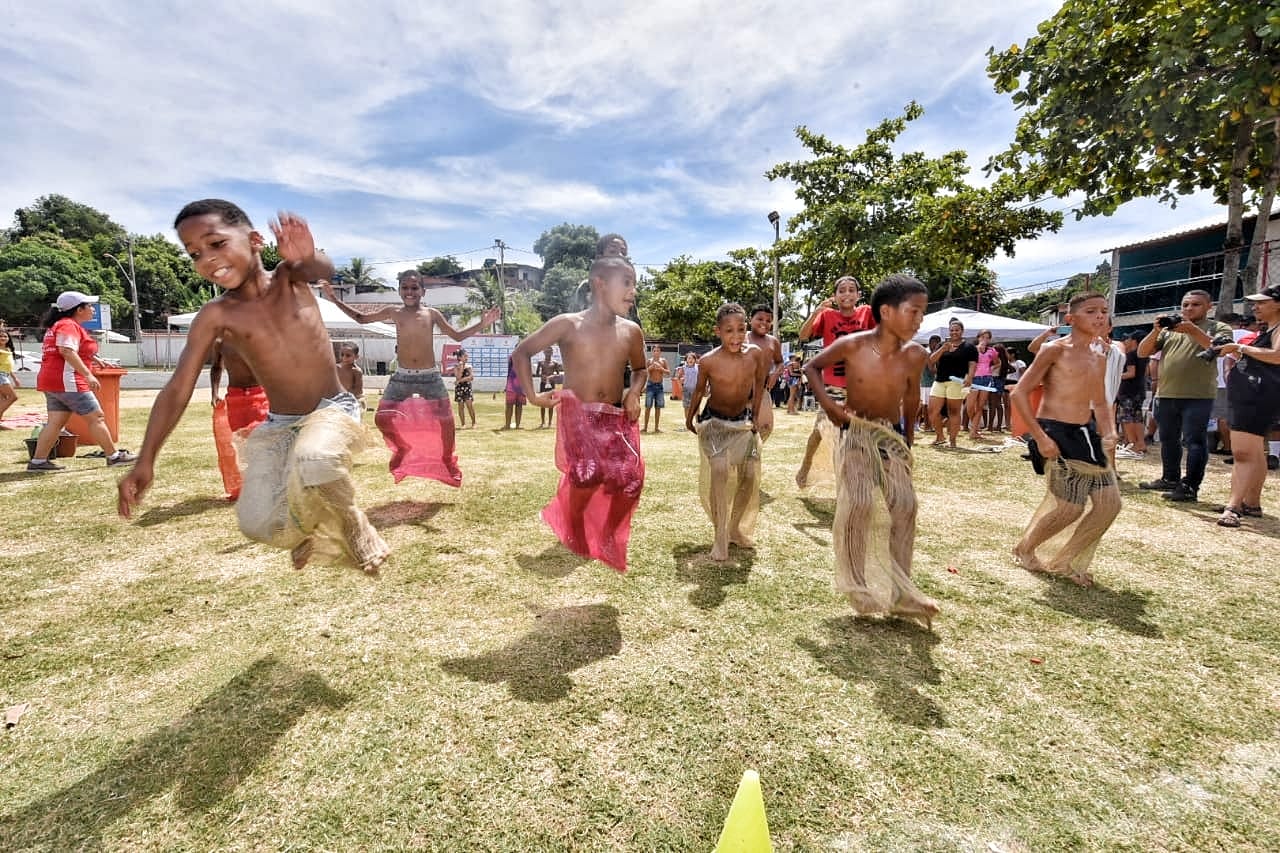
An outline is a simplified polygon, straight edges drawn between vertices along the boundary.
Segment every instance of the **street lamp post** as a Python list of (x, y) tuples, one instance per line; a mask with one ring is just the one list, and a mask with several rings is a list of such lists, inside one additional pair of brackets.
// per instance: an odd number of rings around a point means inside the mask
[(144, 355), (140, 313), (140, 307), (133, 251), (133, 242), (130, 236), (127, 245), (129, 268), (127, 272), (119, 259), (111, 253), (104, 253), (104, 257), (115, 262), (130, 285), (133, 311), (133, 322), (136, 344), (138, 352), (138, 367), (142, 368), (144, 364), (143, 353)]
[(774, 240), (773, 263), (774, 290), (772, 308), (776, 334), (781, 325), (781, 321), (778, 314), (778, 309), (780, 285), (779, 262), (777, 246), (780, 239), (780, 216), (777, 211), (773, 211), (768, 214), (768, 219), (774, 228), (775, 234)]

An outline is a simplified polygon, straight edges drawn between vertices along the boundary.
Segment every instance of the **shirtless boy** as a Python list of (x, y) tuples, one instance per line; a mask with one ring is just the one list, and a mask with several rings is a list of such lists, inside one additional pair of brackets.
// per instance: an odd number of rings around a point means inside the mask
[(654, 433), (660, 433), (660, 418), (664, 403), (664, 391), (663, 380), (670, 371), (667, 361), (661, 354), (661, 347), (654, 345), (645, 367), (647, 376), (647, 382), (645, 388), (645, 404), (643, 432), (648, 432), (650, 410), (654, 410)]
[[(1093, 583), (1087, 568), (1098, 543), (1121, 509), (1121, 497), (1108, 459), (1116, 444), (1115, 421), (1106, 402), (1105, 379), (1108, 349), (1103, 338), (1109, 324), (1107, 297), (1087, 291), (1072, 298), (1066, 320), (1072, 331), (1067, 336), (1044, 344), (1033, 362), (1011, 393), (1012, 404), (1031, 430), (1033, 464), (1047, 475), (1048, 492), (1013, 551), (1016, 562), (1030, 571), (1062, 576), (1083, 587)], [(1041, 545), (1074, 524), (1075, 530), (1048, 563), (1042, 562), (1035, 552)], [(1029, 402), (1030, 392), (1043, 383), (1045, 396), (1033, 418)], [(1090, 420), (1091, 412), (1102, 429), (1101, 437)], [(1091, 499), (1092, 505), (1086, 515), (1085, 506)]]
[[(804, 369), (817, 402), (832, 422), (842, 427), (843, 441), (837, 474), (837, 503), (833, 529), (837, 586), (860, 614), (885, 613), (922, 622), (928, 627), (939, 606), (919, 590), (910, 579), (917, 511), (917, 504), (911, 477), (911, 449), (919, 400), (919, 381), (927, 357), (924, 348), (911, 341), (923, 320), (928, 298), (926, 286), (910, 276), (894, 275), (879, 283), (870, 302), (876, 328), (842, 337), (808, 362)], [(822, 382), (824, 369), (836, 364), (842, 366), (848, 394), (841, 400), (835, 399)], [(876, 532), (888, 529), (888, 541), (870, 541)], [(887, 512), (888, 524), (875, 517)]]
[[(875, 327), (875, 321), (869, 306), (858, 304), (861, 298), (859, 281), (851, 276), (843, 276), (835, 282), (833, 297), (824, 300), (813, 314), (802, 324), (798, 335), (801, 342), (820, 336), (824, 347), (828, 347), (839, 337)], [(808, 440), (800, 468), (796, 476), (796, 483), (802, 489), (808, 485), (809, 471), (822, 440), (820, 427), (823, 414), (819, 412)], [(841, 361), (828, 366), (822, 373), (821, 380), (825, 384), (828, 395), (842, 398), (845, 392), (845, 368)]]
[(362, 570), (373, 574), (385, 560), (389, 549), (355, 503), (350, 470), (351, 453), (363, 440), (357, 403), (338, 383), (327, 331), (308, 281), (330, 278), (335, 268), (316, 248), (305, 220), (284, 212), (271, 225), (282, 261), (273, 272), (266, 272), (259, 257), (264, 241), (240, 208), (223, 200), (208, 199), (189, 204), (176, 216), (175, 227), (200, 276), (226, 291), (198, 311), (174, 373), (156, 398), (135, 468), (118, 483), (118, 511), (128, 519), (153, 482), (156, 457), (190, 399), (206, 353), (219, 338), (239, 352), (265, 390), (272, 406), (269, 420), (253, 432), (245, 446), (245, 482), (236, 508), (240, 528), (249, 538), (291, 550), (295, 567), (300, 568), (311, 558), (349, 556)]
[[(729, 543), (750, 549), (754, 544), (751, 538), (758, 506), (760, 455), (755, 423), (763, 401), (763, 391), (769, 371), (769, 363), (758, 356), (758, 348), (746, 342), (747, 327), (745, 310), (737, 303), (725, 303), (716, 313), (715, 334), (722, 344), (702, 357), (690, 404), (686, 410), (686, 428), (698, 435), (701, 457), (703, 503), (713, 525), (714, 541), (710, 556), (715, 561), (727, 561)], [(700, 413), (699, 406), (705, 397), (706, 405)]]
[[(587, 310), (557, 315), (520, 343), (513, 354), (515, 369), (531, 403), (541, 407), (561, 406), (556, 457), (567, 464), (557, 496), (542, 514), (568, 548), (584, 556), (595, 557), (624, 572), (630, 521), (642, 487), (643, 469), (635, 426), (640, 414), (640, 400), (647, 374), (643, 335), (638, 325), (626, 319), (635, 302), (636, 283), (633, 266), (622, 257), (596, 258), (590, 269), (591, 302)], [(558, 343), (563, 360), (564, 378), (563, 391), (541, 392), (534, 383), (531, 362), (533, 355)], [(599, 503), (607, 507), (601, 527), (588, 533), (586, 523), (587, 510)], [(623, 388), (623, 372), (629, 363), (632, 371), (631, 387)]]
[(370, 313), (363, 313), (340, 301), (328, 280), (322, 282), (324, 293), (340, 310), (358, 323), (389, 322), (395, 325), (397, 332), (397, 368), (384, 389), (375, 420), (392, 450), (390, 469), (395, 472), (412, 449), (408, 439), (402, 434), (418, 427), (429, 427), (425, 422), (409, 424), (396, 406), (416, 395), (427, 401), (443, 401), (441, 408), (449, 416), (430, 419), (440, 427), (440, 457), (448, 476), (441, 480), (450, 485), (461, 485), (461, 475), (456, 462), (454, 425), (448, 403), (448, 393), (435, 359), (433, 331), (438, 328), (455, 341), (462, 341), (488, 327), (501, 315), (496, 307), (485, 312), (478, 322), (463, 330), (454, 328), (436, 308), (422, 305), (423, 290), (417, 270), (406, 270), (399, 275), (399, 294), (402, 300), (402, 306), (389, 306)]
[(359, 346), (354, 343), (342, 343), (339, 348), (339, 360), (337, 364), (337, 370), (339, 381), (343, 388), (353, 394), (361, 404), (361, 412), (364, 407), (363, 382), (363, 372), (357, 363), (359, 355)]
[[(556, 384), (561, 377), (562, 367), (553, 359), (554, 349), (548, 346), (543, 354), (543, 359), (536, 364), (536, 374), (540, 392), (549, 392), (554, 390)], [(549, 407), (540, 409), (540, 424), (539, 429), (553, 427), (554, 408)]]
[[(767, 373), (764, 393), (768, 394), (772, 392), (784, 368), (781, 343), (778, 338), (771, 334), (774, 323), (773, 311), (769, 306), (762, 304), (754, 307), (751, 312), (746, 342), (757, 348), (756, 356), (765, 364)], [(767, 440), (773, 429), (773, 405), (762, 405), (756, 422), (762, 443)]]

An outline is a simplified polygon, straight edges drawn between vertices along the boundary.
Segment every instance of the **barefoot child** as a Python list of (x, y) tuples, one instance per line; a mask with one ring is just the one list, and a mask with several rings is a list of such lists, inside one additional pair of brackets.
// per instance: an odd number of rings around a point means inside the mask
[(174, 372), (155, 400), (135, 468), (118, 483), (118, 511), (128, 519), (153, 482), (155, 459), (190, 398), (207, 352), (218, 338), (235, 348), (265, 389), (272, 406), (271, 416), (245, 441), (244, 483), (236, 509), (240, 528), (251, 539), (291, 550), (296, 569), (309, 560), (350, 560), (367, 573), (375, 573), (390, 551), (355, 503), (350, 470), (352, 452), (363, 439), (356, 400), (338, 384), (327, 332), (309, 282), (330, 277), (334, 265), (316, 249), (306, 222), (285, 212), (272, 225), (282, 262), (270, 274), (259, 257), (264, 241), (240, 208), (223, 200), (208, 199), (187, 204), (175, 219), (175, 227), (200, 276), (226, 291), (198, 311)]
[(359, 355), (359, 346), (354, 343), (342, 343), (339, 349), (339, 360), (337, 366), (338, 379), (343, 388), (357, 398), (360, 404), (362, 413), (364, 410), (363, 379), (363, 372), (357, 363)]
[(322, 283), (325, 295), (349, 317), (361, 324), (383, 321), (393, 323), (397, 330), (397, 368), (385, 388), (374, 420), (392, 453), (389, 467), (397, 484), (407, 476), (430, 478), (455, 487), (462, 485), (462, 474), (455, 455), (455, 429), (447, 391), (435, 359), (433, 333), (437, 327), (455, 341), (461, 341), (491, 325), (500, 314), (497, 308), (486, 311), (478, 322), (461, 331), (454, 328), (437, 309), (421, 304), (423, 292), (419, 274), (413, 269), (399, 275), (399, 293), (403, 304), (398, 307), (390, 306), (365, 314), (340, 301), (327, 280)]
[(476, 420), (473, 398), (473, 389), (474, 373), (469, 363), (469, 355), (465, 349), (459, 349), (456, 354), (457, 361), (454, 370), (455, 385), (454, 395), (459, 421), (459, 428), (467, 428), (466, 414), (470, 415), (470, 428), (475, 428)]
[[(839, 337), (875, 327), (875, 322), (868, 306), (858, 304), (861, 298), (859, 281), (852, 276), (843, 276), (835, 282), (834, 297), (824, 300), (816, 311), (801, 326), (798, 335), (801, 342), (820, 336), (824, 347), (828, 347)], [(830, 423), (823, 413), (819, 412), (808, 440), (800, 468), (796, 475), (796, 485), (803, 489), (810, 485), (810, 470), (823, 439), (824, 424)], [(845, 369), (843, 363), (837, 362), (822, 371), (821, 380), (825, 385), (828, 396), (842, 400), (845, 393)], [(812, 389), (814, 380), (810, 379)]]
[[(642, 490), (644, 466), (640, 455), (638, 421), (646, 373), (643, 335), (638, 325), (626, 319), (636, 299), (635, 269), (622, 257), (605, 257), (594, 260), (588, 277), (591, 289), (590, 307), (583, 311), (557, 315), (519, 344), (513, 355), (514, 363), (530, 402), (541, 407), (560, 406), (555, 464), (563, 473), (556, 497), (543, 509), (542, 516), (568, 549), (582, 556), (599, 560), (625, 573), (631, 520)], [(564, 390), (548, 393), (536, 392), (530, 360), (535, 353), (558, 343), (564, 364)], [(629, 364), (633, 372), (630, 387), (624, 389), (623, 372)]]
[(654, 345), (652, 349), (646, 366), (647, 380), (645, 387), (645, 402), (643, 432), (649, 432), (649, 417), (652, 410), (654, 415), (654, 433), (660, 433), (660, 419), (665, 400), (664, 379), (670, 371), (667, 361), (662, 355), (660, 346)]
[[(1014, 408), (1028, 425), (1035, 444), (1029, 446), (1036, 472), (1046, 474), (1048, 492), (1013, 551), (1016, 562), (1030, 571), (1062, 576), (1083, 587), (1093, 583), (1088, 567), (1098, 543), (1120, 510), (1121, 500), (1116, 478), (1107, 461), (1116, 444), (1115, 421), (1106, 402), (1105, 383), (1108, 350), (1103, 338), (1109, 324), (1107, 298), (1097, 293), (1081, 293), (1071, 299), (1066, 321), (1071, 327), (1070, 335), (1044, 344), (1011, 395)], [(1046, 564), (1035, 554), (1039, 547), (1060, 533), (1066, 540)], [(1034, 419), (1029, 402), (1030, 392), (1043, 383), (1044, 395)], [(1102, 430), (1101, 438), (1090, 419), (1091, 411)], [(1086, 515), (1085, 508), (1090, 499), (1093, 505)]]
[[(755, 354), (764, 364), (766, 371), (765, 394), (771, 394), (782, 373), (784, 367), (781, 343), (778, 338), (771, 334), (774, 323), (774, 317), (770, 306), (762, 304), (754, 307), (751, 312), (746, 343), (757, 348)], [(755, 421), (761, 442), (767, 441), (773, 430), (773, 405), (769, 403), (761, 406)]]
[[(911, 341), (923, 318), (928, 298), (926, 286), (907, 275), (890, 275), (875, 288), (870, 306), (877, 327), (840, 338), (804, 366), (816, 399), (828, 417), (842, 428), (842, 448), (838, 457), (836, 513), (833, 526), (837, 586), (860, 614), (885, 613), (922, 622), (929, 627), (939, 607), (910, 581), (917, 509), (911, 474), (915, 416), (919, 403), (919, 380), (926, 361), (926, 349)], [(844, 401), (834, 400), (821, 381), (824, 369), (839, 364), (848, 385)], [(895, 431), (901, 423), (903, 435)]]
[[(243, 482), (239, 454), (233, 437), (245, 438), (258, 426), (266, 421), (270, 413), (269, 401), (252, 370), (233, 348), (219, 339), (212, 348), (212, 361), (209, 372), (213, 417), (213, 430), (220, 469), (228, 499), (234, 501), (238, 499)], [(226, 391), (221, 388), (224, 369), (227, 377)]]
[[(543, 359), (537, 363), (536, 375), (540, 393), (547, 393), (553, 391), (556, 385), (561, 379), (562, 367), (553, 358), (553, 348), (549, 347), (543, 352)], [(540, 408), (540, 424), (539, 429), (552, 427), (554, 423), (554, 408)]]
[[(686, 417), (686, 428), (699, 436), (700, 464), (700, 489), (703, 505), (713, 523), (714, 537), (711, 558), (717, 561), (727, 560), (729, 543), (746, 548), (753, 547), (752, 536), (758, 511), (759, 495), (760, 442), (754, 425), (762, 404), (770, 363), (758, 357), (758, 348), (746, 343), (747, 331), (745, 310), (736, 303), (725, 303), (716, 313), (715, 332), (722, 344), (703, 357)], [(707, 406), (699, 413), (698, 407), (705, 397)]]

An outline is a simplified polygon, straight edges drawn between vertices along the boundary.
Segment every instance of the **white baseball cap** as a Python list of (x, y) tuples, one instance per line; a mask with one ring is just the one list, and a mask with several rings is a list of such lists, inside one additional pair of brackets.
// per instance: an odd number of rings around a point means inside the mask
[(61, 311), (66, 311), (75, 308), (84, 303), (95, 303), (99, 302), (99, 297), (95, 295), (90, 295), (75, 291), (68, 291), (60, 294), (55, 303), (56, 307)]

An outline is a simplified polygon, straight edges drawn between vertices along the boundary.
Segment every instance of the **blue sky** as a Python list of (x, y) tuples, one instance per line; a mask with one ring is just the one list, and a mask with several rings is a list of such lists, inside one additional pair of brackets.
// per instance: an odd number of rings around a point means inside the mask
[[(260, 226), (279, 207), (308, 217), (319, 242), (339, 261), (362, 255), (385, 277), (423, 258), (449, 253), (472, 265), (492, 256), (495, 237), (512, 246), (508, 260), (539, 264), (529, 249), (542, 231), (565, 220), (625, 234), (638, 264), (660, 265), (681, 253), (714, 260), (733, 248), (771, 243), (770, 209), (788, 216), (799, 208), (788, 184), (762, 178), (770, 165), (802, 155), (792, 132), (799, 123), (849, 145), (913, 98), (927, 109), (901, 142), (934, 155), (959, 147), (968, 151), (976, 181), (988, 156), (1006, 145), (1017, 117), (1005, 96), (996, 96), (985, 73), (987, 47), (1022, 42), (1057, 6), (1047, 2), (964, 4), (912, 0), (841, 3), (696, 0), (603, 4), (560, 2), (481, 4), (262, 0), (205, 4), (80, 4), (51, 0), (0, 21), (0, 211), (10, 212), (47, 193), (61, 193), (105, 211), (132, 232), (171, 234), (171, 218), (186, 201), (214, 195), (238, 202)], [(1093, 268), (1108, 247), (1226, 218), (1208, 197), (1189, 197), (1174, 210), (1148, 201), (1129, 204), (1114, 216), (1076, 222), (991, 261), (1007, 291)]]

